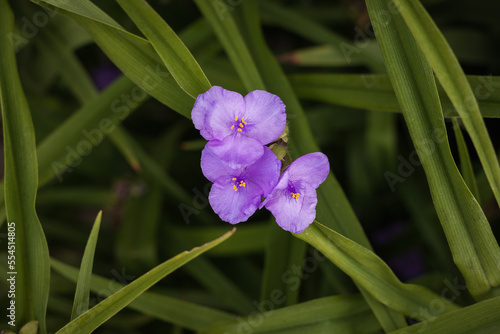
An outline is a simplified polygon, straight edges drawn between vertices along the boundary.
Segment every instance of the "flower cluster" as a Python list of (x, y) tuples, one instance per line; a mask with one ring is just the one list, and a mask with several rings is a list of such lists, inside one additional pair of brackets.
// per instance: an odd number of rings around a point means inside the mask
[(274, 214), (277, 222), (283, 229), (295, 233), (300, 233), (315, 219), (317, 199), (316, 189), (326, 178), (329, 171), (328, 159), (321, 153), (312, 153), (301, 157), (290, 164), (280, 177), (281, 162), (271, 150), (266, 146), (279, 138), (286, 126), (285, 106), (279, 97), (262, 90), (252, 91), (244, 97), (237, 93), (215, 86), (206, 92), (198, 96), (192, 111), (192, 119), (195, 126), (208, 142), (202, 152), (201, 163), (202, 172), (213, 184), (209, 196), (209, 201), (213, 209), (223, 220), (233, 224), (245, 221), (259, 208), (265, 207)]

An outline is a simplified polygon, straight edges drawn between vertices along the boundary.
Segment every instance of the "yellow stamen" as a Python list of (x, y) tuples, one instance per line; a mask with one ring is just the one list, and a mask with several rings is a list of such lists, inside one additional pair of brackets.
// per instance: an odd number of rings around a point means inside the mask
[(247, 184), (243, 181), (240, 181), (239, 187), (240, 186), (241, 187), (245, 187), (246, 185)]
[(234, 120), (237, 121), (238, 119), (237, 115), (236, 117), (235, 115)]
[(238, 132), (242, 132), (242, 129), (240, 128), (237, 129)]
[(233, 126), (232, 124), (231, 129), (234, 129), (234, 125)]
[(244, 126), (243, 122), (242, 124), (241, 122), (239, 125), (240, 128), (243, 128)]
[(247, 123), (244, 119), (243, 117), (242, 120), (241, 120), (243, 124), (247, 124)]
[(237, 191), (237, 189), (236, 185), (233, 185), (234, 192), (235, 191)]
[(231, 179), (234, 181), (236, 181), (238, 179), (234, 177), (234, 178)]
[(291, 194), (293, 199), (294, 198), (296, 200), (298, 200), (300, 194), (298, 193), (294, 193), (292, 192)]

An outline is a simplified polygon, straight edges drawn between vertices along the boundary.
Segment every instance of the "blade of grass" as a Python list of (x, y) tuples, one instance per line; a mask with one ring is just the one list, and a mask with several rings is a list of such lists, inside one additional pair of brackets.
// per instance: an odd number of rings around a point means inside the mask
[(500, 327), (500, 312), (497, 311), (500, 309), (500, 297), (489, 299), (439, 316), (433, 319), (427, 320), (400, 330), (389, 333), (392, 334), (403, 334), (420, 333), (424, 332), (430, 334), (463, 334), (467, 333), (480, 334), (489, 334), (496, 333)]
[(437, 26), (419, 1), (404, 1), (394, 0), (395, 5), (424, 54), (461, 118), (475, 147), (498, 204), (500, 206), (500, 165), (486, 127), (482, 118), (475, 96), (457, 59), (449, 45)]
[(181, 40), (171, 28), (145, 0), (116, 0), (119, 4), (151, 43), (167, 68), (181, 88), (194, 99), (200, 94), (210, 89), (211, 85), (200, 67), (190, 52)]
[[(301, 98), (336, 104), (354, 108), (371, 109), (377, 111), (402, 112), (399, 105), (388, 75), (382, 74), (293, 74), (288, 77), (297, 96)], [(500, 117), (500, 77), (482, 76), (466, 76), (470, 86), (476, 87), (475, 93), (480, 105), (483, 117), (491, 117), (496, 118)], [(441, 103), (446, 112), (444, 116), (448, 118), (459, 116), (440, 85), (439, 90)]]
[(457, 119), (453, 117), (453, 127), (458, 150), (459, 155), (460, 167), (461, 173), (468, 187), (476, 199), (480, 203), (479, 193), (474, 173), (467, 146), (464, 138), (462, 132), (460, 125)]
[(82, 260), (78, 277), (71, 316), (71, 321), (73, 320), (88, 310), (90, 295), (90, 283), (95, 252), (101, 221), (102, 211), (100, 211), (96, 218), (87, 243)]
[(437, 301), (441, 305), (443, 313), (458, 309), (458, 306), (422, 286), (411, 284), (405, 284), (398, 280), (386, 263), (370, 250), (315, 221), (303, 232), (294, 236), (311, 244), (367, 291), (379, 301), (390, 307), (416, 319), (423, 320), (434, 318), (430, 307)]
[(9, 268), (9, 272), (18, 272), (11, 275), (15, 278), (16, 294), (15, 298), (16, 306), (16, 326), (20, 326), (31, 320), (37, 320), (39, 324), (38, 331), (42, 334), (46, 333), (45, 317), (49, 292), (50, 276), (49, 257), (48, 248), (44, 233), (35, 210), (35, 204), (38, 182), (35, 136), (29, 108), (22, 87), (17, 71), (17, 65), (13, 46), (9, 39), (9, 35), (14, 32), (14, 17), (7, 0), (0, 0), (0, 68), (0, 94), (5, 154), (4, 184), (6, 216), (10, 232), (15, 232), (11, 241), (15, 247), (14, 254), (14, 263)]
[[(230, 321), (234, 319), (234, 316), (228, 313), (207, 307), (188, 302), (156, 293), (146, 291), (139, 296), (126, 307), (163, 321), (178, 325), (191, 330), (201, 330), (210, 326), (213, 322), (220, 321)], [(94, 274), (91, 280), (91, 290), (101, 296), (109, 296), (123, 288), (125, 286), (113, 280), (110, 280)], [(54, 270), (72, 282), (76, 282), (78, 275), (78, 269), (53, 259), (51, 265)], [(196, 313), (196, 317), (192, 316)]]
[[(189, 117), (194, 100), (178, 86), (149, 41), (125, 31), (116, 23), (111, 24), (112, 20), (109, 16), (96, 7), (100, 14), (90, 15), (85, 9), (89, 2), (88, 0), (82, 0), (71, 4), (71, 11), (60, 9), (60, 12), (76, 22), (87, 31), (98, 45), (123, 73), (147, 93), (184, 116)], [(49, 8), (65, 8), (58, 0), (33, 1)], [(103, 23), (102, 17), (107, 17), (107, 23)]]
[(386, 0), (369, 0), (367, 4), (381, 49), (386, 61), (386, 65), (413, 141), (425, 171), (435, 206), (454, 258), (455, 263), (465, 278), (469, 290), (476, 299), (488, 298), (496, 293), (494, 288), (500, 284), (500, 274), (497, 267), (500, 262), (500, 250), (483, 211), (470, 192), (457, 169), (449, 147), (444, 120), (432, 71), (404, 22), (400, 16), (391, 14)]
[[(221, 12), (217, 2), (209, 3), (207, 1), (195, 0), (196, 3), (203, 15), (210, 23), (224, 49), (248, 91), (259, 89), (263, 89), (264, 84), (261, 78), (247, 46), (241, 35), (236, 22), (230, 12)], [(217, 22), (222, 24), (213, 24)]]
[(113, 294), (89, 310), (70, 322), (57, 332), (58, 334), (71, 333), (69, 334), (88, 333), (93, 331), (119, 311), (126, 306), (160, 280), (173, 271), (205, 252), (221, 243), (235, 233), (235, 228), (217, 239), (203, 245), (195, 248), (190, 251), (186, 251), (163, 263), (152, 269), (142, 276)]

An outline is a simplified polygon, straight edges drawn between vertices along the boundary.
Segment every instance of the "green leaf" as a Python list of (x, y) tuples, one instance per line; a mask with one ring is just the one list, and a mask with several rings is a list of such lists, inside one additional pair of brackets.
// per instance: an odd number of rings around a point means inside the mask
[(412, 284), (405, 284), (398, 280), (386, 263), (370, 250), (315, 221), (303, 233), (293, 235), (309, 243), (323, 254), (380, 302), (389, 307), (413, 318), (424, 320), (432, 318), (431, 308), (436, 301), (442, 306), (442, 312), (448, 312), (459, 308), (455, 304), (423, 287)]
[(464, 138), (462, 132), (460, 125), (457, 119), (453, 117), (453, 127), (459, 155), (460, 167), (461, 173), (468, 187), (478, 202), (481, 202), (479, 196), (479, 192), (476, 181), (470, 157), (466, 143)]
[(200, 94), (210, 89), (211, 85), (200, 67), (190, 52), (180, 39), (170, 27), (152, 7), (144, 0), (116, 0), (151, 43), (171, 74), (182, 89), (192, 97), (195, 98)]
[(500, 309), (500, 297), (496, 297), (488, 300), (483, 301), (461, 309), (447, 313), (397, 331), (392, 332), (389, 334), (409, 334), (413, 333), (444, 334), (460, 334), (464, 333), (477, 334), (488, 334), (496, 333), (500, 327), (500, 312), (497, 311)]
[(96, 7), (91, 13), (87, 9), (90, 5), (88, 0), (81, 0), (70, 5), (58, 0), (33, 0), (39, 4), (49, 7), (54, 6), (61, 8), (60, 12), (76, 22), (85, 29), (99, 46), (121, 71), (138, 86), (135, 94), (140, 95), (139, 87), (147, 93), (184, 116), (189, 117), (194, 100), (179, 87), (150, 43), (143, 39), (124, 30), (106, 14)]
[(73, 320), (88, 310), (89, 305), (90, 283), (95, 252), (101, 221), (102, 211), (100, 211), (97, 216), (90, 234), (83, 256), (78, 277), (72, 311), (71, 316), (71, 320)]
[(413, 37), (400, 16), (390, 14), (387, 0), (369, 0), (367, 4), (381, 49), (386, 61), (386, 66), (417, 152), (424, 168), (436, 209), (453, 255), (454, 261), (465, 278), (469, 290), (476, 299), (486, 298), (495, 293), (491, 288), (500, 285), (500, 274), (497, 267), (500, 262), (500, 250), (483, 211), (465, 184), (454, 162), (448, 143), (446, 129), (432, 70), (424, 58)]
[[(213, 322), (220, 321), (230, 321), (234, 319), (234, 316), (228, 313), (163, 295), (146, 291), (139, 296), (127, 306), (129, 308), (160, 320), (181, 326), (193, 330), (201, 330), (210, 326)], [(125, 287), (114, 279), (110, 280), (94, 274), (91, 281), (91, 290), (101, 296), (109, 296)], [(78, 269), (53, 259), (51, 265), (54, 270), (71, 281), (76, 283), (78, 276)], [(196, 313), (196, 317), (192, 316)]]
[(264, 84), (257, 68), (253, 60), (250, 52), (233, 17), (226, 4), (216, 1), (194, 0), (203, 15), (211, 24), (219, 40), (248, 91), (264, 88)]
[(17, 66), (14, 49), (9, 37), (14, 31), (14, 16), (6, 0), (0, 0), (0, 68), (0, 91), (5, 157), (4, 182), (6, 216), (9, 232), (15, 232), (15, 241), (13, 253), (15, 257), (15, 264), (9, 268), (9, 272), (18, 272), (15, 276), (16, 296), (16, 327), (34, 319), (39, 322), (39, 333), (46, 334), (45, 316), (49, 291), (50, 273), (48, 248), (44, 233), (35, 210), (35, 203), (38, 184), (37, 161), (34, 130), (29, 109), (17, 71)]
[(380, 332), (380, 326), (362, 297), (358, 295), (325, 297), (276, 310), (276, 308), (285, 302), (285, 297), (282, 291), (276, 290), (268, 297), (262, 305), (259, 311), (246, 318), (231, 322), (214, 325), (201, 333), (207, 334), (226, 333), (271, 333), (275, 334), (282, 333), (292, 334), (309, 333), (349, 333), (356, 334)]
[(148, 289), (173, 271), (205, 252), (221, 243), (235, 233), (235, 228), (217, 239), (203, 245), (195, 248), (190, 251), (186, 251), (159, 265), (113, 294), (101, 302), (66, 325), (56, 333), (60, 334), (69, 333), (69, 334), (90, 333), (100, 326), (115, 314), (129, 304)]
[[(297, 96), (301, 98), (320, 101), (349, 107), (390, 112), (401, 112), (396, 96), (388, 75), (382, 74), (293, 74), (288, 77)], [(481, 107), (482, 117), (500, 117), (500, 77), (486, 76), (467, 76), (468, 83), (476, 88), (475, 93)], [(439, 87), (440, 99), (447, 118), (459, 116), (440, 85)]]
[[(500, 205), (500, 165), (480, 112), (475, 96), (457, 59), (449, 45), (437, 26), (419, 1), (405, 1), (393, 0), (396, 6), (426, 58), (464, 123), (477, 152), (496, 199), (498, 205)], [(497, 279), (496, 284), (500, 283)]]

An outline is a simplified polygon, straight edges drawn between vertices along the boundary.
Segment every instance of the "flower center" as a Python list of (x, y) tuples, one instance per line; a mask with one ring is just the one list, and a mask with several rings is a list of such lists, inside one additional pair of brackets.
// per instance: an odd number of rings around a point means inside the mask
[(301, 189), (300, 183), (296, 184), (298, 183), (295, 184), (290, 181), (289, 182), (288, 187), (288, 191), (290, 191), (291, 197), (297, 201), (298, 201), (300, 194), (299, 190)]
[(231, 130), (236, 129), (237, 132), (241, 132), (244, 130), (242, 130), (245, 126), (247, 123), (243, 117), (242, 116), (241, 121), (238, 121), (238, 117), (236, 115), (234, 118), (234, 124), (229, 128), (233, 129)]
[(233, 187), (234, 191), (239, 191), (237, 190), (241, 187), (246, 187), (246, 184), (244, 180), (239, 179), (233, 176), (232, 181), (234, 181)]

